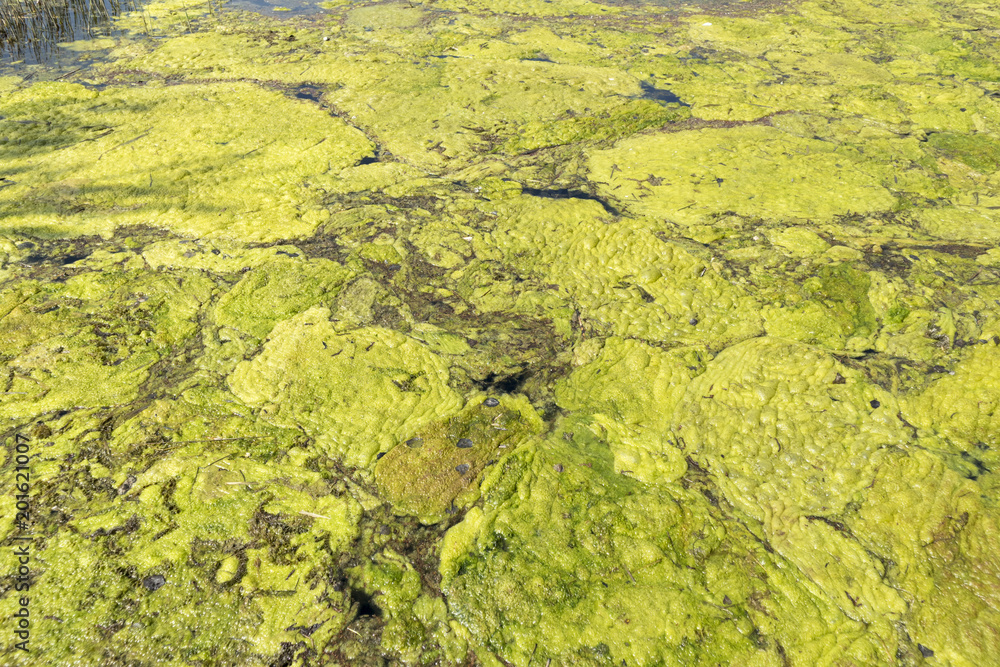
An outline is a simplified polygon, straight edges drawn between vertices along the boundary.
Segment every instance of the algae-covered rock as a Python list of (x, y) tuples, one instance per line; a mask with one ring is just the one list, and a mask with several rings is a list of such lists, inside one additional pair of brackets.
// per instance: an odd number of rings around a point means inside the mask
[(540, 198), (525, 198), (509, 204), (491, 240), (504, 253), (567, 291), (583, 314), (608, 325), (614, 334), (651, 340), (716, 345), (759, 333), (759, 316), (751, 297), (718, 274), (711, 264), (687, 251), (683, 245), (664, 240), (661, 224), (645, 218), (629, 219), (607, 225), (607, 211), (596, 203), (579, 199), (554, 204)]
[(602, 442), (573, 425), (572, 441), (559, 435), (533, 451), (522, 451), (501, 462), (483, 484), (487, 513), (467, 516), (471, 526), (458, 525), (448, 533), (441, 551), (445, 588), (453, 612), (471, 632), (473, 639), (515, 665), (540, 658), (587, 664), (708, 664), (724, 656), (738, 664), (782, 665), (790, 657), (798, 662), (821, 661), (832, 645), (857, 660), (879, 663), (877, 642), (866, 639), (864, 625), (843, 614), (833, 602), (816, 597), (809, 584), (789, 574), (789, 562), (769, 551), (738, 521), (724, 518), (713, 505), (714, 492), (700, 493), (697, 468), (687, 472), (694, 488), (680, 486), (650, 487), (613, 472)]
[(423, 522), (443, 519), (449, 511), (454, 512), (454, 503), (475, 481), (485, 467), (492, 464), (541, 428), (541, 422), (528, 402), (522, 397), (485, 398), (480, 396), (472, 399), (462, 411), (445, 419), (428, 424), (388, 452), (375, 466), (375, 481), (384, 495), (398, 511), (416, 514)]
[(982, 455), (996, 456), (993, 452), (1000, 444), (1000, 349), (994, 340), (967, 353), (950, 373), (934, 381), (921, 395), (910, 397), (902, 406), (904, 413), (913, 424), (928, 432), (943, 436), (963, 449), (977, 448)]
[(691, 378), (704, 371), (704, 360), (699, 349), (664, 350), (638, 341), (611, 337), (606, 339), (596, 358), (587, 359), (585, 349), (580, 349), (581, 365), (556, 387), (556, 398), (560, 406), (588, 419), (580, 419), (580, 427), (599, 433), (609, 446), (614, 457), (614, 472), (627, 474), (648, 484), (663, 484), (677, 481), (687, 469), (682, 452), (669, 442), (673, 411)]
[(327, 260), (315, 260), (311, 262), (274, 261), (245, 277), (219, 300), (216, 312), (216, 321), (221, 325), (231, 327), (262, 339), (270, 332), (274, 324), (310, 307), (322, 299), (329, 299), (352, 274), (343, 267)]
[[(933, 651), (949, 664), (975, 664), (992, 662), (997, 652), (993, 629), (997, 624), (996, 595), (1000, 574), (994, 555), (1000, 543), (996, 512), (984, 498), (997, 484), (957, 472), (932, 453), (941, 443), (926, 441), (927, 450), (921, 449), (908, 453), (893, 452), (880, 469), (865, 500), (846, 524), (868, 552), (879, 554), (887, 568), (885, 572), (911, 608), (906, 617), (914, 640)], [(959, 613), (941, 613), (940, 596), (947, 596)]]
[(0, 322), (7, 388), (0, 401), (0, 415), (7, 419), (22, 419), (41, 411), (57, 411), (82, 406), (125, 404), (137, 399), (153, 365), (188, 345), (196, 332), (199, 309), (211, 298), (212, 284), (200, 276), (173, 277), (161, 276), (134, 269), (125, 271), (110, 269), (103, 271), (82, 271), (60, 283), (24, 283), (4, 295), (9, 308)]
[(75, 84), (47, 82), (2, 97), (5, 164), (24, 174), (0, 191), (0, 206), (7, 229), (59, 235), (111, 234), (118, 225), (150, 224), (195, 235), (264, 240), (307, 234), (319, 224), (307, 214), (316, 207), (317, 194), (306, 184), (311, 175), (352, 164), (370, 151), (370, 142), (354, 128), (302, 102), (252, 84), (236, 82), (208, 86), (122, 87), (99, 92)]
[[(349, 548), (358, 530), (360, 507), (342, 486), (328, 487), (319, 473), (305, 470), (294, 456), (283, 457), (276, 452), (294, 447), (298, 435), (217, 411), (226, 403), (223, 395), (209, 412), (187, 400), (162, 400), (100, 432), (102, 411), (64, 411), (17, 440), (45, 452), (33, 469), (44, 478), (35, 486), (38, 502), (62, 508), (55, 511), (39, 508), (32, 526), (46, 541), (29, 543), (45, 559), (35, 571), (33, 591), (46, 591), (46, 616), (33, 623), (32, 654), (86, 662), (111, 652), (145, 664), (176, 663), (180, 649), (188, 659), (216, 659), (231, 663), (256, 663), (280, 650), (282, 642), (295, 640), (297, 623), (315, 624), (320, 642), (342, 629), (350, 593), (339, 591), (322, 576), (324, 553)], [(4, 530), (13, 529), (13, 496), (4, 495)], [(49, 464), (71, 460), (79, 463), (62, 470)], [(17, 657), (7, 657), (8, 664), (22, 664)], [(80, 613), (81, 600), (86, 600), (86, 613)]]
[(629, 138), (604, 151), (594, 152), (590, 157), (591, 178), (601, 184), (602, 192), (617, 199), (637, 214), (661, 217), (680, 223), (695, 224), (714, 214), (732, 211), (742, 215), (790, 220), (807, 218), (824, 220), (853, 211), (880, 211), (892, 208), (896, 201), (885, 185), (891, 167), (870, 161), (863, 156), (820, 141), (795, 137), (768, 127), (748, 126), (729, 130), (708, 129)]
[(830, 266), (823, 266), (801, 286), (804, 300), (792, 306), (780, 308), (773, 306), (764, 306), (765, 327), (770, 335), (790, 338), (809, 343), (820, 343), (829, 349), (843, 349), (856, 350), (868, 348), (878, 327), (875, 311), (869, 299), (871, 280), (868, 275), (846, 262)]

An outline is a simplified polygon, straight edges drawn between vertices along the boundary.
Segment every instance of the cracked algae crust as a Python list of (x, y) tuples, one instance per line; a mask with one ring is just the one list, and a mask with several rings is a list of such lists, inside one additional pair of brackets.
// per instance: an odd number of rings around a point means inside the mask
[[(197, 19), (191, 0), (168, 0), (128, 19), (135, 30), (153, 15), (152, 41), (126, 36), (96, 68), (0, 78), (0, 439), (4, 443), (0, 535), (12, 544), (16, 442), (31, 443), (34, 649), (26, 661), (5, 637), (1, 664), (436, 665), (988, 665), (1000, 663), (998, 410), (1000, 120), (997, 9), (977, 0), (847, 0), (687, 9), (580, 2), (368, 3), (334, 7), (325, 18), (284, 21), (229, 12)], [(9, 585), (0, 588), (4, 614), (16, 603)], [(507, 423), (491, 437), (488, 408)]]

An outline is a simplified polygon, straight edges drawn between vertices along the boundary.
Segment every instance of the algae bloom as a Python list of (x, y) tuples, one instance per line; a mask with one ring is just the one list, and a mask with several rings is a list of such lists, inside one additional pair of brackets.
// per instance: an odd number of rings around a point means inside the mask
[(1000, 55), (1000, 11), (980, 0), (707, 0), (685, 5), (608, 0), (456, 0), (337, 2), (217, 8), (196, 0), (155, 0), (115, 18), (109, 37), (64, 44), (54, 65), (25, 62), (0, 68), (0, 525), (3, 616), (30, 615), (26, 640), (9, 623), (0, 638), (2, 665), (472, 665), (652, 667), (662, 665), (1000, 665)]

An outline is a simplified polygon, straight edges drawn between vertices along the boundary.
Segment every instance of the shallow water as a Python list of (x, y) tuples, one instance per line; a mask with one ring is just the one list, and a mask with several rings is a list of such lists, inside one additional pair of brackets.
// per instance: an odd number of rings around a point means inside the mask
[(122, 34), (114, 28), (114, 19), (122, 13), (134, 10), (142, 4), (133, 0), (69, 0), (65, 2), (25, 2), (21, 0), (4, 0), (0, 6), (0, 64), (22, 63), (33, 64), (52, 61), (60, 56), (60, 44), (68, 44), (74, 41), (116, 36)]

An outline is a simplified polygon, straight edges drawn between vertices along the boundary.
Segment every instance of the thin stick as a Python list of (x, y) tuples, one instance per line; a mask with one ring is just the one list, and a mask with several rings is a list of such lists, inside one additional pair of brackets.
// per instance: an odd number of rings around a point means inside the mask
[(276, 140), (272, 140), (272, 141), (258, 147), (242, 155), (241, 158), (244, 158), (251, 154), (268, 146), (276, 142)]
[(99, 156), (98, 160), (108, 153), (118, 149), (134, 142), (150, 134), (151, 133), (151, 129), (144, 133), (132, 139), (107, 150)]
[(56, 78), (55, 80), (60, 80), (77, 72), (81, 71), (85, 67), (80, 67)]

